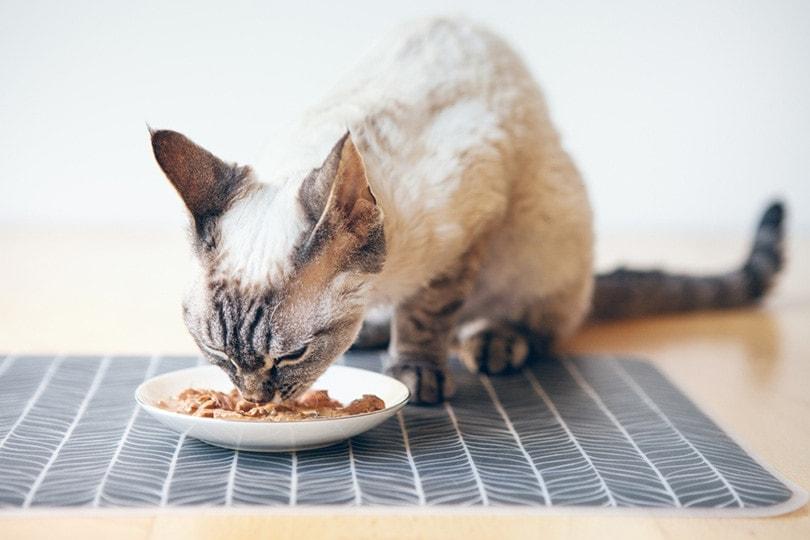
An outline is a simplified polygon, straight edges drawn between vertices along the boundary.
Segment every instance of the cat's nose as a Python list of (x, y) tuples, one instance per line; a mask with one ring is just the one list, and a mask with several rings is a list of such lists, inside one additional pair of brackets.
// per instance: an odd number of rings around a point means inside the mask
[(256, 392), (248, 391), (240, 389), (240, 393), (245, 400), (253, 402), (262, 402), (266, 401), (264, 393), (260, 392)]
[(247, 393), (240, 390), (242, 397), (248, 401), (259, 403), (271, 402), (277, 404), (282, 402), (282, 398), (279, 391), (274, 391), (274, 392), (265, 390), (257, 392), (253, 392)]
[(244, 399), (254, 402), (263, 402), (270, 401), (273, 397), (273, 392), (266, 383), (265, 377), (260, 373), (242, 373), (237, 385)]

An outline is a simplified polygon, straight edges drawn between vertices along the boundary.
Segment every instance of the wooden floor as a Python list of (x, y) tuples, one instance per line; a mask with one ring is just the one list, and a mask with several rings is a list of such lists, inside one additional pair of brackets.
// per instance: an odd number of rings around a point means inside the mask
[[(652, 359), (662, 370), (728, 430), (737, 435), (748, 448), (801, 487), (810, 489), (810, 248), (810, 237), (794, 237), (789, 245), (789, 268), (772, 296), (762, 308), (623, 322), (584, 329), (567, 347), (572, 351), (602, 354), (630, 354)], [(187, 252), (181, 232), (7, 230), (0, 230), (0, 352), (191, 353), (195, 350), (181, 323), (179, 301), (183, 289)], [(682, 519), (647, 516), (625, 517), (592, 515), (560, 516), (515, 515), (511, 516), (393, 515), (280, 515), (269, 512), (231, 514), (207, 512), (112, 514), (0, 516), (0, 538), (164, 539), (249, 538), (466, 538), (564, 538), (588, 536), (654, 539), (674, 537), (810, 538), (810, 514), (806, 507), (787, 516), (765, 519)], [(681, 235), (625, 233), (608, 237), (599, 242), (598, 260), (603, 268), (619, 261), (638, 264), (664, 264), (680, 269), (707, 270), (723, 269), (739, 261), (747, 247), (745, 235)]]

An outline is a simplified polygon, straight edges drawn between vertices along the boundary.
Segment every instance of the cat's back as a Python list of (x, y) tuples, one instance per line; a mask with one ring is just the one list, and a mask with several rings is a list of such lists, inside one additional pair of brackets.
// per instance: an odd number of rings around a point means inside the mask
[(433, 18), (414, 21), (401, 26), (386, 39), (373, 48), (366, 58), (367, 62), (363, 68), (369, 71), (370, 77), (378, 78), (372, 71), (378, 71), (390, 77), (409, 82), (402, 90), (416, 87), (445, 86), (456, 84), (484, 83), (495, 73), (497, 65), (504, 59), (502, 53), (509, 51), (501, 39), (486, 29), (464, 18)]
[[(276, 183), (301, 178), (320, 164), (336, 141), (348, 130), (362, 155), (371, 189), (384, 212), (387, 252), (386, 268), (376, 281), (380, 298), (403, 298), (458, 260), (481, 236), (497, 235), (506, 215), (525, 215), (527, 219), (502, 232), (507, 239), (515, 239), (514, 229), (531, 237), (539, 216), (552, 215), (548, 207), (557, 205), (558, 193), (580, 192), (578, 175), (567, 167), (561, 175), (557, 163), (568, 163), (551, 126), (539, 88), (516, 52), (497, 35), (466, 19), (429, 19), (406, 24), (373, 47), (318, 104), (311, 108), (279, 143), (261, 169)], [(553, 169), (552, 174), (541, 173), (541, 161)], [(519, 200), (521, 212), (509, 210)]]
[[(475, 145), (483, 139), (498, 140), (504, 135), (501, 128), (514, 125), (519, 116), (526, 118), (526, 103), (542, 103), (539, 90), (517, 54), (498, 36), (478, 24), (463, 18), (430, 18), (406, 23), (372, 46), (319, 102), (309, 109), (287, 130), (279, 131), (262, 158), (260, 168), (269, 172), (268, 179), (283, 179), (317, 166), (337, 139), (350, 128), (361, 150), (366, 144), (389, 163), (414, 165), (413, 156), (422, 147), (432, 147), (440, 139), (447, 145), (447, 133), (468, 135), (457, 142), (463, 146)], [(296, 174), (285, 174), (291, 169)]]
[(487, 29), (465, 18), (433, 18), (414, 21), (401, 26), (380, 42), (374, 45), (359, 64), (343, 78), (335, 93), (344, 101), (351, 93), (351, 101), (365, 102), (367, 109), (375, 99), (380, 100), (380, 106), (387, 106), (393, 97), (409, 107), (424, 105), (435, 110), (450, 101), (465, 97), (477, 97), (490, 102), (500, 94), (513, 90), (509, 85), (524, 80), (531, 85), (531, 80), (517, 54), (498, 36)]

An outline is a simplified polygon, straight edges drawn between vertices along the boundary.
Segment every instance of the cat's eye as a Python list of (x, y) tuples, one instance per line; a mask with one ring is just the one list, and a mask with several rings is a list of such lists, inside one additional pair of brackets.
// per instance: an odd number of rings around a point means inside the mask
[(309, 345), (305, 345), (300, 348), (290, 352), (279, 356), (275, 359), (279, 362), (285, 362), (289, 363), (299, 359), (303, 357), (307, 350), (308, 346)]

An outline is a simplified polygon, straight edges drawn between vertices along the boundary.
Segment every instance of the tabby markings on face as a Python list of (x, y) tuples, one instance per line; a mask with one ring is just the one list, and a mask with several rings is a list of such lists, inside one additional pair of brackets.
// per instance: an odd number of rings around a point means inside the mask
[(361, 325), (370, 277), (382, 269), (386, 250), (382, 214), (368, 184), (362, 159), (348, 134), (341, 138), (318, 169), (313, 170), (298, 184), (279, 188), (257, 183), (250, 168), (224, 163), (177, 132), (158, 131), (151, 134), (156, 159), (187, 205), (192, 218), (192, 240), (199, 270), (184, 301), (184, 319), (193, 338), (209, 361), (224, 370), (246, 398), (257, 401), (288, 399), (304, 391), (338, 357), (349, 348)]

